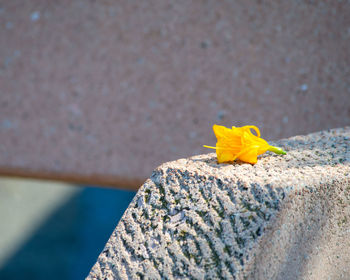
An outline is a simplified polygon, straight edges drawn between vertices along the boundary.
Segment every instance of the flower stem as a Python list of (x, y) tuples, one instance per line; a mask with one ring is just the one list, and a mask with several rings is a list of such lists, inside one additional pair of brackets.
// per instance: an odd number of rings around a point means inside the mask
[(285, 155), (287, 153), (281, 148), (273, 146), (269, 146), (268, 151), (269, 151), (273, 152), (277, 154), (281, 154)]

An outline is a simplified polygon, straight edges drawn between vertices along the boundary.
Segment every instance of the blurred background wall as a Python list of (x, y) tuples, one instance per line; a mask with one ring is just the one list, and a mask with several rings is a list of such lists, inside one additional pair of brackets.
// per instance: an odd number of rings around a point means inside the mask
[(165, 1), (91, 1), (81, 0), (67, 1), (27, 0), (0, 1), (0, 170), (4, 174), (10, 171), (43, 175), (68, 176), (127, 186), (135, 187), (151, 174), (152, 169), (163, 162), (210, 151), (202, 147), (203, 143), (212, 145), (216, 142), (211, 127), (214, 123), (228, 126), (252, 124), (260, 127), (263, 137), (271, 140), (350, 124), (350, 5), (348, 1)]
[(85, 278), (101, 252), (123, 213), (134, 196), (134, 192), (111, 189), (106, 189), (99, 187), (75, 186), (63, 183), (22, 179), (6, 178), (2, 177), (0, 181), (0, 280), (63, 280), (76, 280)]

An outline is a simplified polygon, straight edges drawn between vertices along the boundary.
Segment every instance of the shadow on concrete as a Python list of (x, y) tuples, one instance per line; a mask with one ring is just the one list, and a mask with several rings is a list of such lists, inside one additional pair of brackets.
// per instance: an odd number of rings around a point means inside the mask
[[(350, 272), (343, 263), (346, 262), (346, 252), (337, 250), (343, 246), (347, 246), (344, 241), (348, 239), (349, 225), (343, 224), (341, 228), (334, 229), (330, 231), (332, 224), (340, 223), (336, 214), (338, 211), (342, 215), (347, 212), (350, 204), (343, 191), (337, 193), (331, 192), (336, 186), (332, 184), (319, 186), (319, 192), (303, 193), (303, 199), (297, 199), (298, 203), (288, 204), (273, 220), (274, 227), (266, 232), (252, 261), (253, 264), (251, 274), (248, 275), (248, 279), (273, 279), (280, 280), (311, 279), (320, 279), (321, 275), (329, 277), (329, 279), (349, 279)], [(321, 265), (323, 260), (328, 260), (322, 264), (327, 264), (332, 260), (334, 267), (325, 267)], [(335, 261), (340, 262), (339, 255), (345, 258), (342, 265), (335, 265)], [(349, 182), (343, 181), (337, 184), (344, 186), (350, 186)], [(329, 250), (328, 246), (332, 247), (335, 243), (339, 247), (333, 250)], [(339, 205), (339, 198), (344, 199), (344, 205)], [(314, 263), (314, 266), (311, 265), (314, 260), (322, 261)], [(320, 274), (311, 276), (315, 272)], [(346, 268), (342, 272), (340, 268)], [(328, 245), (332, 242), (333, 245)]]
[(284, 254), (280, 256), (283, 260), (282, 264), (277, 271), (276, 279), (303, 279), (305, 275), (304, 274), (307, 270), (307, 265), (309, 258), (317, 246), (321, 246), (320, 242), (324, 233), (324, 229), (331, 216), (334, 206), (331, 199), (328, 200), (326, 196), (318, 196), (313, 203), (311, 198), (305, 198), (305, 202), (300, 213), (301, 215), (299, 225), (294, 228), (291, 233), (288, 234), (290, 244), (292, 244), (288, 249), (282, 248), (285, 249)]
[(134, 196), (136, 192), (121, 191), (121, 190), (86, 187), (72, 197), (63, 205), (58, 209), (32, 234), (21, 248), (8, 260), (4, 266), (0, 268), (0, 279), (82, 279), (86, 277), (119, 220)]

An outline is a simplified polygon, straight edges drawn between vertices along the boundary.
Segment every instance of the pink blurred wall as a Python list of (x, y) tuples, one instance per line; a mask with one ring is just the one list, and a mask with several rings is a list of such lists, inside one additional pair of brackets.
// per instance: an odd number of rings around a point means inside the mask
[(13, 172), (36, 174), (67, 175), (96, 182), (96, 178), (120, 185), (134, 185), (151, 174), (152, 169), (163, 162), (210, 151), (202, 147), (203, 143), (213, 145), (215, 141), (211, 127), (215, 123), (229, 126), (251, 124), (259, 126), (265, 139), (276, 139), (350, 124), (350, 3), (345, 1), (92, 1), (79, 0), (71, 1), (25, 1), (0, 1), (0, 173)]

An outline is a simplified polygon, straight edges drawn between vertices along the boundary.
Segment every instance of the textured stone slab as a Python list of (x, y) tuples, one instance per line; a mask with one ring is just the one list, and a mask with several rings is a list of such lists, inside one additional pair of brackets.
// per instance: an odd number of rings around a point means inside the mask
[(10, 0), (0, 2), (0, 174), (20, 174), (38, 177), (66, 179), (72, 181), (138, 187), (160, 163), (207, 152), (201, 146), (215, 141), (211, 128), (214, 122), (227, 126), (253, 124), (260, 127), (265, 138), (278, 139), (308, 132), (349, 125), (350, 111), (349, 84), (350, 62), (350, 6), (348, 1), (181, 1), (163, 0), (141, 1), (85, 1)]
[(154, 170), (153, 174), (142, 186), (113, 233), (87, 279), (248, 279), (303, 279), (350, 279), (350, 145), (350, 127), (284, 139), (276, 143), (288, 152), (285, 156), (266, 153), (254, 166), (240, 162), (232, 164), (217, 164), (215, 154), (202, 155), (166, 163)]

